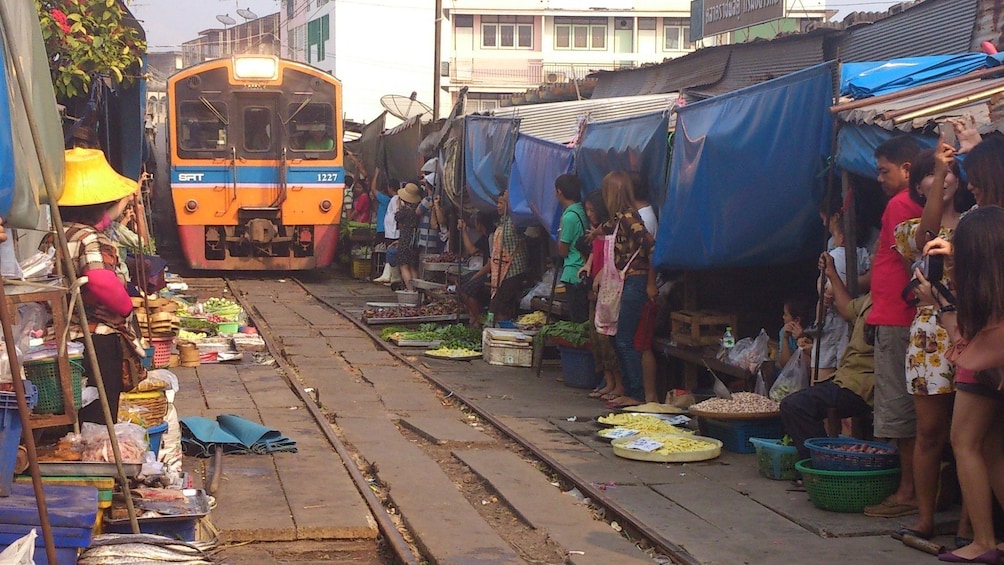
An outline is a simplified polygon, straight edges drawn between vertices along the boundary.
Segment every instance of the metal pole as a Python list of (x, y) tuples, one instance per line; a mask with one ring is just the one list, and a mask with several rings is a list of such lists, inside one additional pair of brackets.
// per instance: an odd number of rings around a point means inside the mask
[[(78, 300), (75, 305), (82, 331), (85, 345), (102, 406), (121, 486), (124, 494), (129, 518), (133, 533), (139, 534), (140, 530), (131, 498), (128, 479), (125, 473), (112, 417), (94, 349), (83, 302)], [(39, 163), (51, 212), (51, 216), (61, 255), (65, 264), (67, 282), (72, 289), (77, 280), (75, 263), (70, 256), (57, 201), (54, 175), (47, 160), (41, 159)], [(31, 77), (24, 70), (24, 61), (15, 44), (10, 44), (10, 49), (16, 75), (21, 78), (17, 82), (26, 112), (30, 116), (34, 114), (31, 95), (24, 81)], [(28, 121), (35, 150), (39, 156), (46, 155), (43, 145), (37, 123), (30, 118)], [(11, 27), (10, 7), (8, 2), (0, 2), (0, 17), (7, 28)], [(40, 500), (40, 514), (44, 504)]]
[(442, 48), (441, 44), (442, 26), (442, 0), (436, 0), (434, 20), (435, 24), (434, 29), (435, 38), (434, 47), (433, 106), (433, 116), (432, 121), (435, 122), (440, 118), (441, 74), (440, 68), (441, 64), (441, 52)]

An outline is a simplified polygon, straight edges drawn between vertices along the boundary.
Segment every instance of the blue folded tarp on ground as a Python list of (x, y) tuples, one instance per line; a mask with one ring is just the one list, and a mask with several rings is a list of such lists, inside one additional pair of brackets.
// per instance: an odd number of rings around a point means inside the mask
[(209, 457), (215, 449), (222, 449), (225, 454), (263, 454), (279, 452), (297, 452), (296, 442), (283, 435), (279, 431), (231, 414), (219, 415), (216, 420), (200, 417), (187, 417), (180, 420), (182, 427), (182, 445), (185, 456)]
[(844, 63), (841, 68), (841, 95), (849, 95), (856, 99), (871, 97), (963, 75), (976, 70), (998, 66), (1004, 59), (1004, 54), (990, 56), (982, 53), (969, 53), (971, 54), (916, 57), (893, 59), (887, 61)]

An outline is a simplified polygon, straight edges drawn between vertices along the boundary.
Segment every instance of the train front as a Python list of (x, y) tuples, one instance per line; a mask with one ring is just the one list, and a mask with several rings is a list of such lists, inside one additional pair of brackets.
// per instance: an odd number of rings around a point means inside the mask
[(170, 128), (171, 188), (181, 247), (189, 266), (198, 269), (244, 270), (301, 270), (327, 266), (332, 262), (337, 242), (344, 184), (340, 114), (341, 86), (332, 76), (312, 67), (268, 56), (253, 55), (211, 61), (183, 71), (170, 78), (168, 88), (171, 99)]

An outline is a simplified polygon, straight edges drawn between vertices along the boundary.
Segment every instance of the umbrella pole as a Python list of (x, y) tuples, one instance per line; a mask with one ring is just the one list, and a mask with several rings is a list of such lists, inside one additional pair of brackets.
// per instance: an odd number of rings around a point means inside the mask
[[(140, 530), (129, 491), (129, 484), (124, 469), (110, 409), (94, 350), (83, 301), (76, 300), (76, 311), (83, 335), (85, 346), (92, 369), (92, 376), (97, 386), (113, 452), (121, 486), (125, 495), (126, 505), (133, 533), (139, 534)], [(69, 285), (72, 289), (77, 281), (76, 266), (70, 256), (57, 201), (54, 176), (47, 160), (42, 159), (39, 163), (45, 187), (58, 246), (58, 251), (62, 256)], [(17, 82), (25, 109), (29, 116), (34, 114), (32, 98), (24, 82), (30, 75), (25, 72), (23, 54), (17, 52), (17, 46), (11, 43), (10, 48), (16, 73), (20, 78)], [(40, 156), (46, 154), (36, 122), (30, 118), (28, 122), (35, 151)], [(6, 28), (11, 28), (10, 3), (0, 1), (0, 15)], [(39, 500), (40, 516), (44, 511), (44, 502)], [(55, 562), (54, 549), (51, 562)]]

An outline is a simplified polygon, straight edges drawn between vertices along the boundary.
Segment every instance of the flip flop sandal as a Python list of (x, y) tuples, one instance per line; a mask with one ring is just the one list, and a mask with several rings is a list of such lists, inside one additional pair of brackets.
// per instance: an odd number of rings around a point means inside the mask
[(607, 394), (609, 393), (603, 393), (600, 389), (596, 389), (591, 392), (588, 395), (589, 398), (601, 398)]
[(622, 394), (611, 393), (607, 393), (600, 397), (603, 400), (608, 401), (612, 401), (624, 395)]
[(919, 510), (916, 505), (902, 504), (893, 502), (886, 500), (876, 505), (865, 508), (864, 515), (871, 517), (878, 517), (893, 518), (917, 514)]

